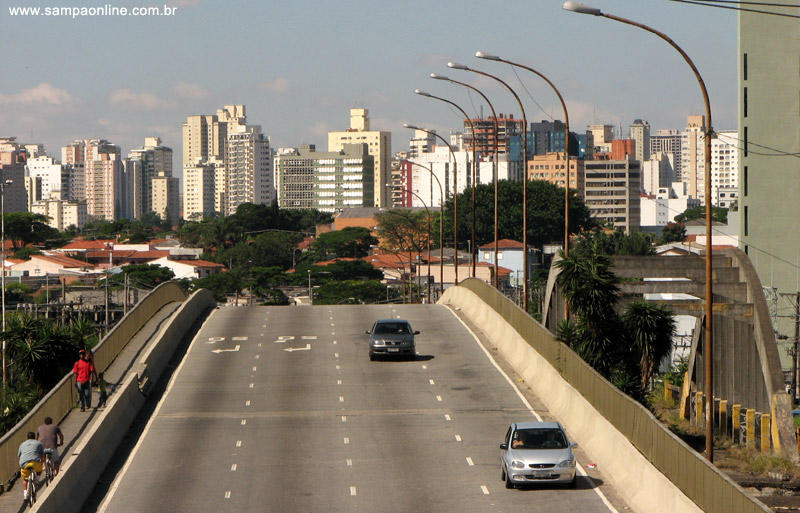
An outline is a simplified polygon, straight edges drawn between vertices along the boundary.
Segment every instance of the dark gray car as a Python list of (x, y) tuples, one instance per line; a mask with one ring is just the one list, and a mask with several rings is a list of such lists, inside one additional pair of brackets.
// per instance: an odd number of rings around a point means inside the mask
[(380, 319), (376, 321), (371, 330), (365, 332), (370, 335), (370, 345), (369, 352), (370, 360), (375, 360), (377, 356), (381, 355), (386, 356), (407, 356), (414, 360), (416, 355), (415, 338), (420, 332), (412, 329), (410, 324), (407, 320), (401, 319)]

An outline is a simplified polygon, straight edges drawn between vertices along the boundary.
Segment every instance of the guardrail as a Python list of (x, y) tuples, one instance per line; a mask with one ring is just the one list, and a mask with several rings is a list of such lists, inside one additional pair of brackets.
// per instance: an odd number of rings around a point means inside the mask
[[(75, 405), (77, 397), (73, 374), (69, 373), (15, 426), (0, 439), (0, 491), (5, 491), (5, 487), (16, 475), (19, 467), (17, 454), (19, 445), (26, 439), (27, 432), (36, 430), (48, 415), (57, 421), (64, 418)], [(168, 303), (175, 302), (183, 302), (187, 297), (186, 292), (174, 282), (166, 282), (155, 288), (118, 322), (93, 350), (95, 365), (98, 372), (105, 370), (128, 342), (155, 313)]]
[(467, 279), (459, 284), (473, 293), (511, 326), (534, 351), (538, 353), (616, 429), (624, 436), (665, 476), (692, 501), (706, 513), (727, 513), (733, 511), (741, 513), (770, 512), (764, 504), (749, 495), (734, 482), (667, 429), (643, 406), (621, 392), (599, 374), (563, 343), (556, 341), (550, 332), (496, 290), (479, 280)]

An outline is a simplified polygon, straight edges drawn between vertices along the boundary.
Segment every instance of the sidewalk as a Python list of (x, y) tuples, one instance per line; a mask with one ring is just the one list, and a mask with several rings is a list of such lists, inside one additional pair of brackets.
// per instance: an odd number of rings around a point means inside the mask
[[(181, 303), (170, 303), (157, 312), (126, 346), (106, 370), (104, 376), (108, 384), (109, 401), (114, 392), (117, 384), (121, 383), (130, 372), (134, 372), (133, 367), (148, 344), (159, 331), (167, 319), (180, 307)], [(98, 393), (95, 387), (92, 396), (92, 409), (86, 412), (81, 412), (77, 404), (72, 410), (59, 424), (64, 437), (64, 445), (58, 449), (61, 455), (62, 465), (68, 460), (81, 437), (92, 425), (98, 415), (96, 407), (98, 400)], [(26, 505), (22, 498), (22, 482), (18, 478), (8, 491), (0, 495), (0, 513), (13, 513), (25, 511)]]

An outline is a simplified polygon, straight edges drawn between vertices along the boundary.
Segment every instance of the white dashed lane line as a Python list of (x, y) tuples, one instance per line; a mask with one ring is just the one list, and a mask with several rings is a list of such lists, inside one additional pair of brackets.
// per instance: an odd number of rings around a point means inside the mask
[(474, 466), (474, 462), (473, 461), (470, 457), (466, 457), (467, 464), (470, 466)]

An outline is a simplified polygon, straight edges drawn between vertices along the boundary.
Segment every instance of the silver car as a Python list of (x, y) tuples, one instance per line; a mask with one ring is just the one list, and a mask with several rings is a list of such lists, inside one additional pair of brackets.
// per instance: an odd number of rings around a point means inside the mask
[(501, 474), (507, 488), (515, 488), (521, 485), (544, 483), (566, 484), (570, 487), (575, 487), (576, 469), (576, 461), (572, 449), (578, 444), (570, 443), (562, 426), (556, 422), (521, 422), (512, 424), (507, 431), (504, 441), (500, 446)]
[(412, 329), (410, 324), (407, 320), (401, 319), (380, 319), (375, 322), (372, 329), (365, 332), (370, 335), (369, 348), (369, 352), (370, 360), (375, 360), (377, 356), (381, 355), (392, 356), (407, 356), (414, 360), (416, 355), (415, 338), (420, 332)]

